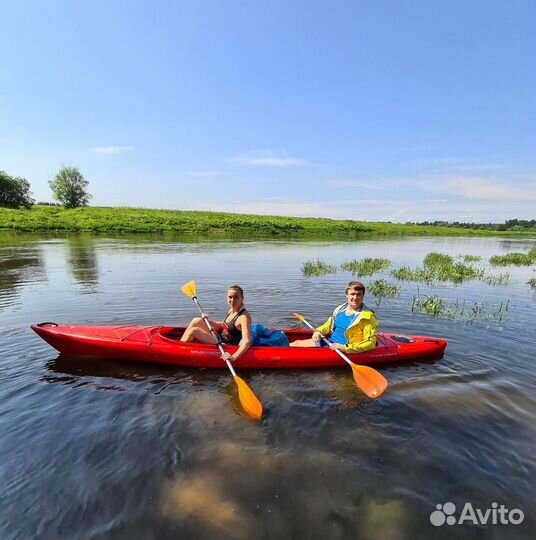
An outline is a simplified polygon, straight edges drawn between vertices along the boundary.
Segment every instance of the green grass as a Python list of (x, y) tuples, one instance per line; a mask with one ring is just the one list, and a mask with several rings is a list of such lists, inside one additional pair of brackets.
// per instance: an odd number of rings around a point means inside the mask
[(497, 255), (490, 258), (489, 262), (494, 266), (506, 266), (510, 265), (521, 266), (528, 266), (536, 263), (536, 248), (531, 248), (528, 253), (520, 253), (514, 252), (503, 255)]
[(320, 259), (306, 261), (302, 265), (301, 270), (304, 275), (308, 277), (324, 275), (337, 272), (337, 267), (333, 265), (329, 265)]
[(386, 269), (391, 265), (391, 261), (387, 259), (377, 258), (366, 258), (359, 260), (355, 260), (346, 262), (341, 265), (341, 269), (344, 271), (351, 271), (354, 276), (369, 276), (379, 271)]
[(29, 210), (19, 210), (0, 208), (0, 229), (23, 231), (69, 231), (154, 233), (169, 232), (184, 234), (199, 234), (216, 236), (237, 235), (313, 237), (341, 237), (350, 238), (374, 235), (476, 236), (531, 236), (531, 233), (517, 232), (503, 232), (436, 226), (379, 222), (363, 222), (348, 220), (334, 220), (322, 218), (297, 218), (278, 216), (265, 216), (216, 212), (160, 210), (118, 207), (88, 207), (68, 210), (57, 206), (36, 205)]

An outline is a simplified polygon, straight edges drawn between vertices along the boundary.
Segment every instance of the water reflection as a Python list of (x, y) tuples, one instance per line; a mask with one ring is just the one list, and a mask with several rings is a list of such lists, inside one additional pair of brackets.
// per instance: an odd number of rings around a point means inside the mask
[[(90, 360), (57, 355), (27, 327), (40, 319), (93, 324), (183, 324), (196, 314), (191, 301), (179, 293), (179, 286), (190, 279), (197, 280), (203, 304), (218, 317), (223, 314), (225, 286), (236, 280), (246, 287), (247, 303), (259, 322), (279, 328), (299, 324), (287, 312), (297, 310), (319, 324), (327, 317), (326, 306), (334, 306), (351, 274), (306, 278), (299, 272), (302, 262), (319, 256), (336, 265), (350, 258), (390, 257), (395, 265), (419, 266), (428, 252), (473, 253), (482, 257), (482, 264), (501, 251), (525, 251), (522, 242), (506, 246), (497, 239), (392, 239), (351, 242), (209, 241), (188, 242), (179, 236), (151, 235), (80, 238), (73, 235), (13, 235), (7, 244), (0, 235), (3, 286), (0, 295), (18, 295), (17, 309), (0, 311), (1, 368), (0, 472), (5, 488), (0, 509), (0, 538), (54, 538), (64, 540), (79, 536), (112, 540), (123, 538), (261, 538), (320, 538), (343, 539), (448, 537), (455, 529), (433, 528), (428, 518), (437, 503), (470, 501), (484, 510), (494, 501), (524, 510), (526, 521), (516, 528), (458, 528), (464, 538), (489, 538), (505, 533), (515, 539), (533, 538), (535, 413), (534, 380), (535, 323), (534, 294), (525, 283), (534, 273), (532, 268), (515, 268), (506, 287), (493, 287), (481, 281), (467, 281), (459, 286), (404, 283), (401, 297), (383, 301), (377, 310), (383, 330), (445, 337), (450, 343), (443, 359), (377, 367), (391, 383), (381, 400), (367, 400), (356, 387), (349, 367), (332, 370), (253, 371), (240, 374), (264, 404), (267, 415), (260, 425), (245, 421), (233, 405), (236, 386), (227, 370), (202, 370)], [(512, 317), (501, 321), (478, 319), (471, 327), (458, 319), (439, 319), (411, 310), (412, 298), (420, 290), (469, 307), (486, 299), (493, 307), (509, 301)], [(36, 282), (45, 275), (41, 258), (46, 262), (47, 281)], [(373, 277), (390, 278), (388, 271)], [(98, 288), (100, 294), (82, 294)]]
[(83, 287), (83, 291), (89, 293), (96, 292), (99, 275), (97, 257), (97, 240), (93, 236), (81, 234), (80, 235), (70, 236), (66, 237), (66, 244), (68, 248), (67, 263), (75, 280)]
[(18, 301), (18, 291), (27, 284), (45, 280), (46, 276), (45, 268), (41, 252), (39, 248), (29, 247), (24, 246), (18, 247), (9, 246), (3, 248), (0, 244), (0, 307), (12, 305)]

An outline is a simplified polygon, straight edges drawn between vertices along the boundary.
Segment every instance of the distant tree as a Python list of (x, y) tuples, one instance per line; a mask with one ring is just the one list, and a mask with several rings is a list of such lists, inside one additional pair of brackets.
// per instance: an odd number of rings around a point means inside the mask
[(30, 189), (30, 184), (26, 179), (18, 177), (12, 177), (3, 171), (0, 171), (0, 207), (17, 208), (23, 207), (29, 209), (34, 203)]
[(62, 167), (53, 180), (49, 181), (49, 185), (52, 190), (55, 199), (59, 201), (65, 208), (74, 208), (87, 206), (91, 196), (86, 189), (89, 183), (76, 167)]

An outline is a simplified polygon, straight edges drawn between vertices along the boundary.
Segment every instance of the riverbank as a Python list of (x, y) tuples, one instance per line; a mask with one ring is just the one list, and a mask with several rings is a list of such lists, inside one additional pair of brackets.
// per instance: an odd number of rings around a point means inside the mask
[(61, 207), (36, 205), (31, 210), (17, 210), (0, 208), (0, 230), (32, 231), (107, 232), (156, 233), (204, 234), (216, 236), (239, 235), (249, 234), (259, 236), (290, 236), (294, 237), (311, 236), (357, 237), (365, 235), (414, 235), (437, 236), (497, 236), (534, 237), (534, 232), (480, 230), (438, 226), (376, 222), (366, 222), (347, 220), (335, 220), (323, 218), (301, 218), (278, 216), (264, 216), (215, 212), (164, 210), (118, 207), (91, 207), (72, 209), (65, 209)]

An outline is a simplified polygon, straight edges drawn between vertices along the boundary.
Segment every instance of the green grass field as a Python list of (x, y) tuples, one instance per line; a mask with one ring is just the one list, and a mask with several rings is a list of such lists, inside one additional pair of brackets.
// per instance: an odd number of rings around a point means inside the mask
[(185, 234), (199, 234), (219, 236), (248, 234), (263, 237), (275, 236), (310, 237), (356, 237), (366, 235), (496, 236), (534, 236), (534, 233), (517, 232), (503, 232), (436, 226), (343, 220), (336, 220), (321, 218), (298, 218), (275, 216), (263, 216), (214, 212), (159, 210), (119, 207), (90, 207), (67, 210), (61, 207), (36, 205), (31, 210), (17, 210), (0, 208), (0, 229), (23, 231), (71, 231), (148, 233), (171, 232)]

